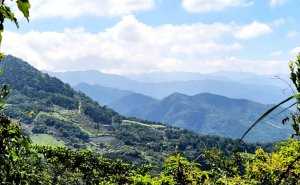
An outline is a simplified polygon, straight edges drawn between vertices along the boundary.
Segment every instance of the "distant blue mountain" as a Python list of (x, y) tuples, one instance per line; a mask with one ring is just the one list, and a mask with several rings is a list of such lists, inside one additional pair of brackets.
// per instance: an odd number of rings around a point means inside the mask
[(130, 95), (135, 93), (131, 91), (121, 90), (116, 88), (112, 88), (106, 87), (100, 85), (94, 84), (96, 85), (90, 85), (86, 83), (81, 83), (75, 86), (74, 85), (74, 89), (85, 93), (87, 95), (91, 97), (101, 105), (108, 105), (115, 102), (124, 97)]
[(145, 106), (156, 102), (159, 100), (141, 94), (133, 93), (118, 100), (108, 105), (108, 106), (112, 108), (118, 112), (122, 112), (125, 115), (131, 115), (131, 111), (134, 110), (140, 110), (140, 111), (144, 110)]
[[(91, 85), (84, 83), (80, 83), (73, 88), (77, 90), (83, 92), (87, 95), (91, 97), (96, 101), (102, 105), (106, 105), (112, 108), (115, 108), (116, 111), (125, 113), (129, 110), (146, 105), (153, 102), (158, 101), (157, 99), (130, 91), (122, 90), (115, 88), (111, 88), (98, 85)], [(130, 109), (127, 108), (130, 107)]]
[(50, 76), (54, 76), (62, 80), (63, 82), (68, 83), (72, 86), (74, 86), (80, 83), (96, 84), (108, 87), (117, 87), (121, 84), (125, 85), (123, 86), (128, 86), (132, 84), (136, 84), (137, 82), (133, 80), (131, 80), (125, 77), (118, 75), (102, 73), (102, 72), (94, 70), (91, 70), (87, 71), (80, 71), (60, 72), (55, 72), (43, 71), (49, 74)]
[[(155, 83), (147, 83), (135, 81), (122, 76), (102, 73), (98, 71), (80, 71), (78, 72), (63, 72), (57, 73), (49, 72), (50, 75), (54, 76), (71, 85), (74, 86), (80, 83), (86, 83), (91, 85), (96, 84), (106, 87), (117, 88), (123, 90), (132, 91), (141, 94), (160, 99), (177, 92), (189, 95), (195, 95), (201, 93), (209, 93), (221, 95), (233, 98), (247, 99), (266, 104), (276, 103), (290, 95), (289, 89), (283, 94), (283, 87), (269, 84), (263, 81), (264, 78), (267, 81), (271, 79), (261, 77), (251, 74), (244, 74), (236, 73), (246, 77), (253, 77), (251, 81), (249, 78), (247, 82), (237, 82), (237, 79), (236, 75), (230, 75), (236, 77), (236, 80), (230, 80), (228, 73), (225, 77), (221, 77), (220, 74), (214, 74), (218, 79), (207, 79), (183, 81), (178, 81)], [(278, 82), (283, 83), (279, 79)]]
[[(178, 71), (176, 72), (156, 72), (134, 75), (126, 75), (127, 78), (141, 82), (148, 83), (159, 83), (166, 82), (183, 81), (200, 80), (209, 79), (214, 80), (231, 81), (238, 82), (244, 84), (268, 85), (277, 86), (283, 88), (285, 88), (287, 85), (273, 75), (259, 75), (254, 73), (246, 72), (224, 71), (220, 71), (212, 73), (205, 74), (188, 72), (182, 72)], [(288, 81), (289, 75), (281, 74), (280, 77)]]

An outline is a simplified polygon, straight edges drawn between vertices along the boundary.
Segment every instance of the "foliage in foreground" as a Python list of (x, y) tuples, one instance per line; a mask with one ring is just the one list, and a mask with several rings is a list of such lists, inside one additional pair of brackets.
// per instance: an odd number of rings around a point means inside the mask
[(211, 169), (204, 171), (198, 163), (189, 161), (176, 150), (173, 154), (166, 159), (161, 172), (153, 175), (151, 165), (141, 166), (137, 167), (118, 160), (114, 161), (104, 158), (89, 150), (80, 150), (76, 151), (65, 147), (43, 147), (33, 146), (28, 138), (22, 135), (20, 126), (13, 123), (5, 116), (1, 114), (0, 146), (1, 150), (0, 157), (0, 179), (1, 184), (104, 184), (209, 184), (296, 184), (300, 183), (299, 177), (300, 173), (300, 143), (293, 139), (278, 144), (274, 153), (267, 153), (262, 149), (256, 150), (255, 154), (242, 153), (234, 152), (228, 156), (216, 149), (206, 151), (205, 156), (206, 161)]
[[(19, 24), (17, 18), (16, 18), (14, 13), (12, 12), (10, 7), (5, 3), (5, 0), (1, 0), (0, 3), (0, 44), (1, 46), (2, 38), (2, 34), (4, 30), (4, 24), (5, 20), (8, 20), (14, 23), (15, 24), (17, 28), (19, 28)], [(28, 0), (10, 0), (15, 2), (19, 10), (27, 20), (28, 22), (29, 20), (29, 10), (31, 6)], [(0, 59), (4, 58), (4, 53), (0, 52)]]

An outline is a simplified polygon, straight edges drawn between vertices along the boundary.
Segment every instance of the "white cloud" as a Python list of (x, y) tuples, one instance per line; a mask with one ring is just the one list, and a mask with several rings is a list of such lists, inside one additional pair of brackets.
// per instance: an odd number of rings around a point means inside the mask
[(279, 50), (280, 51), (275, 51), (270, 54), (270, 56), (275, 57), (279, 56), (283, 54), (283, 51)]
[(278, 27), (283, 25), (286, 24), (286, 20), (284, 18), (281, 18), (277, 19), (271, 22), (271, 26), (274, 27)]
[(272, 30), (270, 26), (266, 24), (255, 21), (250, 24), (242, 27), (241, 28), (241, 29), (236, 32), (235, 37), (239, 39), (252, 39), (258, 37), (262, 35), (268, 34), (272, 32)]
[(84, 1), (80, 0), (31, 0), (30, 2), (32, 6), (31, 11), (30, 19), (32, 20), (44, 18), (59, 17), (67, 18), (68, 19), (83, 16), (118, 16), (131, 13), (137, 11), (143, 11), (151, 9), (155, 5), (155, 0), (119, 0), (115, 1), (109, 0), (88, 0)]
[(211, 55), (224, 52), (224, 53), (232, 51), (234, 51), (242, 49), (242, 47), (240, 44), (236, 43), (234, 43), (230, 45), (219, 44), (214, 42), (209, 42), (205, 43), (196, 43), (188, 45), (176, 45), (170, 48), (170, 52), (171, 56), (186, 58), (187, 57), (200, 57), (204, 55)]
[[(210, 72), (220, 70), (241, 70), (264, 73), (267, 72), (280, 72), (285, 64), (278, 61), (269, 61), (257, 62), (253, 60), (249, 60), (227, 57), (242, 49), (242, 45), (234, 40), (237, 32), (245, 27), (235, 24), (224, 24), (220, 23), (208, 24), (197, 23), (189, 25), (163, 25), (155, 27), (147, 25), (138, 21), (134, 16), (124, 16), (121, 21), (112, 27), (102, 32), (96, 33), (90, 33), (82, 28), (74, 29), (66, 29), (62, 32), (38, 32), (32, 31), (24, 34), (20, 34), (7, 31), (4, 32), (3, 48), (6, 53), (9, 53), (26, 60), (34, 66), (40, 69), (56, 71), (97, 69), (105, 72), (122, 74), (139, 73), (154, 71), (191, 71)], [(271, 66), (266, 67), (267, 64), (275, 66)]]
[(284, 5), (288, 0), (270, 0), (270, 6), (272, 7)]
[(182, 4), (184, 8), (188, 11), (196, 13), (201, 13), (205, 12), (218, 11), (224, 10), (225, 8), (234, 7), (245, 7), (249, 6), (253, 4), (253, 2), (249, 0), (182, 0)]
[(299, 54), (300, 54), (300, 47), (295, 47), (297, 48), (293, 48), (290, 52), (290, 56), (291, 54), (294, 58), (295, 57)]
[(293, 39), (299, 36), (300, 34), (300, 33), (294, 30), (290, 31), (286, 34), (287, 39), (288, 38)]

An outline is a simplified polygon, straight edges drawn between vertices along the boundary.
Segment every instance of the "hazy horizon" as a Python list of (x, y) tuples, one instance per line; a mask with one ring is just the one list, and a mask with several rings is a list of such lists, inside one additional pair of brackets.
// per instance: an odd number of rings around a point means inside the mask
[(54, 71), (48, 70), (40, 70), (43, 72), (58, 73), (77, 72), (84, 72), (93, 71), (102, 73), (106, 74), (124, 76), (124, 77), (131, 76), (147, 75), (154, 74), (165, 74), (180, 73), (195, 74), (202, 75), (206, 75), (222, 73), (238, 73), (251, 74), (261, 76), (265, 76), (284, 75), (289, 75), (289, 73), (282, 73), (266, 74), (262, 74), (249, 71), (236, 71), (226, 70), (228, 71), (222, 70), (211, 72), (202, 73), (200, 72), (180, 71), (152, 71), (141, 73), (128, 74), (112, 73), (107, 72), (95, 69), (88, 69), (86, 70), (52, 70)]

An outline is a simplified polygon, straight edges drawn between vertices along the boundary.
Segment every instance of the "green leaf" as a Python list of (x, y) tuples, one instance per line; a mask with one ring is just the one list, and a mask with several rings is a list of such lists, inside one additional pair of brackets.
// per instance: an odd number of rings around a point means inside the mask
[(240, 139), (241, 142), (247, 134), (261, 121), (272, 112), (277, 108), (283, 104), (291, 100), (291, 99), (298, 98), (300, 97), (300, 93), (297, 93), (295, 94), (290, 97), (289, 97), (281, 102), (277, 104), (267, 111), (259, 118), (253, 123), (243, 135)]
[(0, 46), (2, 42), (2, 36), (3, 30), (0, 30)]
[(27, 20), (29, 23), (29, 10), (31, 6), (30, 5), (29, 1), (27, 0), (17, 0), (16, 2), (18, 6), (18, 9), (22, 12), (24, 16)]
[(19, 28), (19, 24), (17, 19), (14, 17), (13, 16), (12, 20), (15, 24), (17, 28)]
[(0, 53), (0, 59), (3, 59), (5, 56), (5, 54), (1, 52)]
[(285, 108), (281, 111), (269, 119), (273, 119), (280, 115), (284, 112), (288, 110), (297, 104), (297, 102), (294, 102), (294, 103)]
[[(14, 13), (9, 9), (11, 8), (5, 5), (2, 5), (0, 10), (1, 16), (0, 15), (0, 20), (4, 18), (8, 19), (15, 23), (16, 27), (19, 28), (19, 25), (17, 19), (16, 20)], [(1, 24), (0, 30), (3, 30), (3, 20)]]

